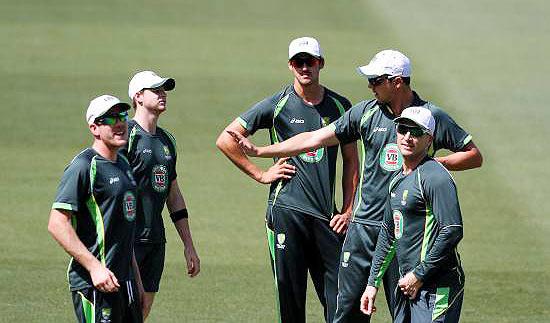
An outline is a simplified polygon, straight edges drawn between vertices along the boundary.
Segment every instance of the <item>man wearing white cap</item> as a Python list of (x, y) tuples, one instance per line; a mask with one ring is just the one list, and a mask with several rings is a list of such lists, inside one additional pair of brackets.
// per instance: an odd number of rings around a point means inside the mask
[(370, 316), (375, 309), (374, 303), (386, 266), (394, 256), (398, 259), (399, 270), (404, 275), (399, 281), (396, 301), (410, 313), (409, 322), (458, 322), (463, 299), (464, 281), (464, 273), (456, 247), (463, 236), (462, 218), (454, 180), (443, 166), (428, 155), (428, 150), (433, 139), (435, 121), (429, 109), (421, 107), (409, 107), (395, 120), (397, 132), (397, 144), (403, 158), (402, 170), (396, 172), (389, 185), (389, 198), (379, 236), (367, 286), (361, 300), (361, 311)]
[(187, 273), (190, 277), (194, 277), (200, 272), (200, 261), (194, 246), (188, 221), (188, 211), (177, 181), (176, 163), (177, 153), (175, 138), (166, 130), (158, 126), (158, 120), (161, 114), (166, 111), (167, 103), (167, 91), (173, 90), (175, 86), (175, 80), (171, 78), (164, 78), (151, 71), (143, 71), (134, 75), (130, 81), (128, 93), (135, 111), (134, 119), (129, 122), (129, 140), (124, 152), (127, 156), (138, 184), (138, 201), (136, 227), (136, 244), (135, 251), (145, 291), (143, 305), (144, 319), (150, 312), (155, 296), (158, 291), (164, 266), (166, 238), (162, 214), (165, 203), (168, 208), (171, 219), (184, 245), (184, 254), (187, 266)]
[(272, 143), (279, 142), (303, 132), (321, 129), (342, 116), (352, 106), (347, 99), (319, 84), (319, 74), (325, 63), (318, 41), (310, 37), (300, 37), (289, 44), (288, 67), (294, 77), (294, 82), (279, 92), (256, 104), (229, 125), (218, 137), (217, 146), (238, 168), (258, 182), (271, 185), (266, 216), (268, 243), (276, 285), (278, 313), (282, 322), (305, 322), (305, 300), (308, 270), (324, 309), (326, 322), (332, 322), (336, 306), (338, 260), (342, 242), (342, 234), (346, 229), (351, 215), (354, 192), (358, 178), (358, 161), (355, 141), (341, 146), (343, 158), (343, 205), (341, 213), (335, 210), (335, 182), (338, 147), (317, 147), (292, 158), (280, 158), (268, 171), (263, 171), (245, 156), (229, 132), (235, 132), (242, 136), (253, 135), (258, 129), (269, 129)]
[(91, 101), (86, 114), (86, 120), (94, 139), (92, 146), (84, 150), (75, 157), (67, 167), (59, 185), (50, 215), (48, 230), (54, 238), (72, 257), (67, 274), (73, 301), (78, 322), (142, 322), (140, 298), (142, 288), (133, 250), (136, 209), (136, 186), (128, 160), (117, 151), (127, 143), (127, 122), (129, 105), (110, 95), (103, 95)]
[[(436, 123), (434, 136), (429, 155), (433, 156), (438, 149), (446, 149), (455, 152), (447, 156), (435, 158), (450, 170), (462, 170), (480, 167), (482, 162), (482, 156), (472, 140), (472, 136), (459, 127), (450, 116), (433, 104), (420, 98), (410, 87), (411, 65), (408, 57), (395, 50), (384, 50), (375, 55), (368, 65), (357, 68), (360, 73), (368, 78), (369, 86), (376, 98), (360, 102), (350, 109), (345, 115), (329, 126), (316, 131), (303, 133), (279, 144), (266, 147), (256, 147), (247, 139), (233, 133), (245, 153), (251, 156), (272, 157), (290, 156), (319, 147), (350, 143), (361, 138), (363, 146), (362, 173), (359, 188), (359, 202), (355, 205), (352, 219), (348, 229), (342, 250), (338, 279), (338, 296), (335, 322), (368, 322), (370, 318), (362, 314), (359, 308), (360, 297), (366, 285), (376, 242), (383, 215), (389, 181), (394, 171), (401, 169), (403, 160), (396, 144), (396, 132), (393, 121), (408, 106), (421, 106), (431, 110)], [(397, 265), (394, 261), (386, 272), (384, 284), (390, 312), (396, 321), (406, 320), (401, 309), (394, 307), (394, 292), (398, 278)]]

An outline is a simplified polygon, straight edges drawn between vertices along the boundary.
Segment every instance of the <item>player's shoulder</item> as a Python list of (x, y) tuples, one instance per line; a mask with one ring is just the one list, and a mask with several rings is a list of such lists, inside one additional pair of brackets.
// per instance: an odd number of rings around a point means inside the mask
[(454, 185), (454, 180), (452, 176), (448, 170), (439, 162), (432, 158), (426, 158), (418, 167), (418, 172), (421, 179), (427, 186), (436, 187), (444, 184), (453, 183)]
[(176, 139), (174, 135), (169, 131), (164, 128), (157, 126), (157, 133), (162, 136), (171, 143), (174, 147), (174, 150), (177, 145)]
[(88, 147), (76, 155), (69, 163), (66, 167), (66, 171), (73, 171), (75, 172), (88, 170), (94, 158), (97, 154), (92, 148)]
[(380, 106), (374, 98), (370, 100), (365, 100), (358, 103), (354, 105), (351, 109), (352, 113), (361, 116), (361, 125), (368, 121), (373, 119), (372, 117), (377, 113), (381, 112)]
[(326, 87), (325, 88), (326, 94), (334, 100), (338, 101), (345, 109), (346, 110), (348, 110), (352, 105), (350, 100), (344, 96)]

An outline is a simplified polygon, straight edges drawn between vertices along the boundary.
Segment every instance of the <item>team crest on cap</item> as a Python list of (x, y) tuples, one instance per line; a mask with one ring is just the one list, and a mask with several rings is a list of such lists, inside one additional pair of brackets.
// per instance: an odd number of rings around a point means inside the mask
[(153, 189), (156, 191), (161, 193), (166, 191), (168, 187), (167, 168), (165, 165), (155, 165), (152, 170), (152, 177), (151, 181)]
[(136, 212), (136, 200), (134, 194), (130, 191), (129, 191), (125, 193), (123, 203), (123, 212), (126, 219), (131, 222), (135, 220)]
[(396, 143), (386, 144), (380, 155), (379, 160), (380, 166), (384, 169), (388, 171), (394, 171), (398, 170), (402, 167), (403, 159)]
[(394, 231), (394, 235), (396, 239), (400, 239), (402, 235), (403, 231), (403, 218), (402, 214), (399, 210), (395, 210), (393, 211)]
[(311, 163), (316, 163), (320, 161), (323, 158), (324, 154), (324, 149), (322, 146), (321, 148), (311, 151), (300, 154), (299, 157), (306, 162)]

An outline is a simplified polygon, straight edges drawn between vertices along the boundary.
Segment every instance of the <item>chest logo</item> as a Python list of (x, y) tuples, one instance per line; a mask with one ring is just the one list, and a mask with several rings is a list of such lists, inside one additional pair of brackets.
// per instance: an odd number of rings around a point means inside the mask
[(290, 121), (291, 124), (304, 124), (305, 122), (305, 120), (303, 119), (292, 118)]
[(400, 152), (399, 152), (397, 144), (392, 143), (386, 145), (383, 149), (380, 155), (379, 160), (380, 166), (387, 171), (395, 171), (401, 169), (403, 161), (403, 158)]
[(136, 212), (136, 200), (134, 194), (129, 191), (125, 193), (123, 203), (123, 212), (126, 219), (130, 222), (134, 221), (135, 220)]
[(394, 235), (396, 239), (400, 239), (403, 233), (403, 218), (402, 214), (399, 210), (395, 210), (393, 211), (394, 231)]
[(330, 123), (330, 117), (322, 117), (321, 122), (323, 127), (325, 127), (329, 125)]
[(166, 160), (171, 160), (172, 158), (170, 151), (168, 147), (169, 146), (164, 145), (163, 147), (164, 153)]
[(316, 150), (303, 153), (298, 156), (304, 161), (310, 163), (316, 163), (320, 161), (323, 158), (324, 154), (324, 149), (323, 147)]
[(281, 233), (277, 234), (277, 248), (280, 249), (285, 249), (285, 244), (286, 237), (284, 233)]
[(167, 167), (164, 165), (155, 165), (152, 170), (152, 176), (151, 180), (152, 186), (154, 190), (161, 193), (166, 191), (168, 186), (168, 178), (167, 173), (168, 175)]

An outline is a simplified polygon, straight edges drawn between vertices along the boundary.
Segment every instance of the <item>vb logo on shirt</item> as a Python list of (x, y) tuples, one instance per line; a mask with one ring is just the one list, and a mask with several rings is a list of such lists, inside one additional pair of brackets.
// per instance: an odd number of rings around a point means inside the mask
[(396, 239), (400, 239), (402, 235), (403, 231), (403, 218), (402, 214), (399, 210), (395, 210), (393, 211), (394, 231), (394, 235)]
[(135, 220), (136, 212), (136, 200), (134, 194), (129, 191), (125, 193), (123, 203), (123, 212), (126, 219), (131, 222)]
[(161, 193), (166, 191), (168, 186), (168, 179), (167, 172), (168, 174), (167, 167), (164, 165), (155, 165), (152, 170), (152, 177), (151, 181), (153, 189), (156, 191)]
[(311, 163), (316, 163), (320, 161), (323, 158), (324, 154), (324, 149), (323, 147), (316, 150), (300, 154), (299, 157), (306, 162)]
[(397, 144), (393, 143), (386, 145), (382, 151), (380, 155), (379, 160), (380, 166), (384, 169), (388, 171), (394, 171), (399, 170), (402, 166), (403, 159), (401, 153), (399, 152)]

